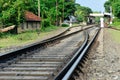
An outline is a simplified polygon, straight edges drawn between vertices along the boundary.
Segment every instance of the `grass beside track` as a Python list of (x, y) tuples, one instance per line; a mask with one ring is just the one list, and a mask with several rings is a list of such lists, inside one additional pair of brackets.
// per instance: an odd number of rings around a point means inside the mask
[(113, 28), (120, 29), (120, 22), (115, 22), (109, 26), (113, 26)]
[(14, 35), (12, 34), (4, 34), (0, 39), (0, 48), (4, 48), (18, 46), (24, 46), (22, 45), (33, 43), (31, 42), (42, 40), (46, 37), (47, 39), (47, 37), (52, 35), (53, 34), (58, 34), (56, 32), (64, 28), (65, 27), (54, 27), (50, 28), (46, 28), (40, 31), (40, 32), (39, 36), (37, 31), (28, 31), (24, 33)]
[(120, 43), (120, 31), (109, 29), (108, 30), (111, 36), (115, 42)]

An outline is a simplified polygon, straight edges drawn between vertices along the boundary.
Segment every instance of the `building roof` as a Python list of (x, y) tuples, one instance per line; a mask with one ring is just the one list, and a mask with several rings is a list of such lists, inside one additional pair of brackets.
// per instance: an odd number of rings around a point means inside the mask
[(27, 11), (25, 11), (25, 17), (26, 21), (41, 21), (41, 18), (34, 14), (34, 13)]

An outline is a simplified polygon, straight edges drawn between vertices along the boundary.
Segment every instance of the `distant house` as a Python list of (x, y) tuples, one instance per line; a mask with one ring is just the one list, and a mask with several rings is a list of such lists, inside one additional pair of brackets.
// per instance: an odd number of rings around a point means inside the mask
[(19, 25), (17, 29), (17, 33), (26, 32), (24, 31), (33, 30), (40, 29), (40, 26), (41, 18), (34, 14), (34, 13), (27, 11), (25, 11), (25, 14), (24, 18), (25, 16), (25, 21)]

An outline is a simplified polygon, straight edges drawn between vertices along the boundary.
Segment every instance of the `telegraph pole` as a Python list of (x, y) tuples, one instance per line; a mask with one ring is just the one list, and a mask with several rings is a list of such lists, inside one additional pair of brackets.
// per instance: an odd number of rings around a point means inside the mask
[(38, 15), (40, 18), (40, 0), (38, 0)]

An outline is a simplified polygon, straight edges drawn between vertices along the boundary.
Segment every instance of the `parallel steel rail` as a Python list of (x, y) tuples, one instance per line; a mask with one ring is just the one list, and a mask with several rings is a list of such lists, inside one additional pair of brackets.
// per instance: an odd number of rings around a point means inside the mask
[[(55, 78), (54, 80), (68, 80), (71, 76), (74, 71), (79, 63), (82, 59), (86, 53), (88, 49), (90, 48), (91, 45), (91, 46), (95, 39), (95, 40), (100, 30), (100, 29), (96, 33), (90, 42), (88, 43), (88, 38), (89, 36), (88, 36), (88, 33), (86, 33), (86, 38), (85, 38), (86, 39), (85, 42), (83, 43), (82, 47), (80, 47), (80, 49), (78, 49), (78, 51), (75, 53), (74, 57), (69, 62), (61, 71)], [(88, 43), (88, 44), (87, 43)]]
[[(80, 31), (78, 31), (65, 35), (62, 34), (57, 36), (43, 41), (28, 45), (22, 48), (9, 52), (5, 53), (2, 55), (0, 55), (0, 67), (2, 71), (4, 68), (9, 67), (9, 65), (13, 63), (14, 65), (14, 61), (16, 63), (15, 61), (25, 57), (25, 58), (33, 53), (38, 49), (39, 50), (42, 48), (47, 47), (47, 45), (48, 45), (55, 42), (63, 39), (70, 36), (80, 32), (85, 30), (79, 30)], [(67, 65), (70, 67), (65, 70), (68, 71), (69, 71), (70, 68), (76, 60), (79, 55), (79, 53), (81, 50), (82, 52), (85, 47), (86, 46), (84, 46), (78, 48), (81, 48), (76, 50), (78, 50), (78, 54), (74, 54), (76, 55), (72, 58), (71, 62), (68, 63), (71, 63)], [(89, 38), (87, 31), (85, 31), (86, 39), (84, 43), (83, 44), (83, 45), (87, 45), (88, 41), (88, 36)], [(92, 26), (91, 27), (84, 29), (86, 30), (87, 29), (91, 28)], [(59, 77), (57, 80), (61, 80)], [(65, 69), (64, 67), (63, 71)], [(62, 76), (64, 76), (63, 74)]]
[[(2, 66), (1, 63), (5, 63), (7, 61), (13, 60), (12, 59), (17, 57), (23, 54), (27, 54), (27, 53), (37, 49), (41, 47), (43, 47), (49, 43), (52, 43), (56, 41), (56, 40), (60, 40), (66, 37), (70, 36), (79, 32), (84, 31), (82, 30), (81, 30), (71, 33), (67, 35), (62, 35), (65, 33), (67, 33), (65, 32), (69, 30), (68, 28), (67, 30), (60, 34), (51, 38), (44, 40), (40, 42), (38, 42), (31, 44), (28, 45), (23, 47), (9, 52), (3, 53), (0, 54), (0, 66)], [(92, 26), (87, 28), (86, 29), (92, 28), (90, 27), (94, 27)]]

